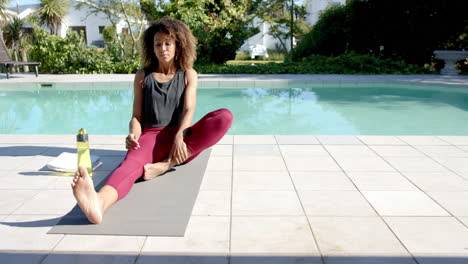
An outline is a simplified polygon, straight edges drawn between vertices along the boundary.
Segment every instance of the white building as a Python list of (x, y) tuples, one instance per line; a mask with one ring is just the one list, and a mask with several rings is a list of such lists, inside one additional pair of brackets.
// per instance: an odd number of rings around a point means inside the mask
[[(101, 13), (97, 14), (89, 14), (89, 10), (86, 6), (80, 9), (76, 8), (77, 0), (72, 0), (71, 3), (68, 14), (64, 17), (63, 22), (58, 29), (58, 35), (65, 37), (68, 30), (77, 31), (84, 31), (87, 45), (102, 47), (104, 43), (102, 32), (105, 26), (112, 25), (107, 16)], [(22, 19), (30, 15), (39, 9), (40, 5), (36, 4), (37, 5), (28, 5), (18, 6), (18, 8), (10, 8), (8, 11), (11, 17), (16, 15)], [(121, 32), (128, 33), (128, 26), (122, 18), (116, 25), (116, 30), (119, 35)], [(26, 23), (25, 28), (32, 28), (33, 26)], [(47, 29), (46, 25), (41, 27)]]
[[(258, 45), (262, 45), (268, 49), (277, 50), (280, 44), (278, 40), (269, 34), (269, 30), (270, 26), (267, 22), (262, 22), (259, 18), (255, 18), (253, 24), (260, 29), (259, 33), (246, 40), (246, 42), (241, 46), (240, 50), (245, 51), (249, 51), (250, 47), (254, 47)], [(307, 15), (305, 20), (309, 25), (313, 26), (318, 20), (321, 14), (327, 7), (331, 6), (344, 5), (346, 2), (346, 0), (304, 0), (303, 4), (306, 8)], [(290, 39), (284, 41), (289, 52), (290, 49)]]
[(307, 13), (306, 22), (312, 26), (318, 21), (321, 14), (324, 10), (330, 6), (346, 5), (346, 0), (304, 0), (303, 3), (306, 7)]

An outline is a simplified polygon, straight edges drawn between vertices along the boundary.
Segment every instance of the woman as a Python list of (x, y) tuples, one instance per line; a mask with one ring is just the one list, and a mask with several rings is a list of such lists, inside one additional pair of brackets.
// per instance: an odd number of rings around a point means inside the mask
[(145, 31), (142, 45), (144, 64), (143, 70), (138, 71), (135, 76), (134, 89), (133, 115), (129, 125), (129, 134), (126, 138), (126, 147), (128, 151), (124, 160), (109, 178), (99, 192), (94, 191), (92, 179), (84, 168), (80, 167), (71, 184), (73, 192), (78, 204), (91, 223), (97, 224), (102, 222), (104, 212), (113, 204), (127, 195), (135, 181), (142, 176), (144, 180), (149, 180), (164, 173), (174, 166), (183, 163), (189, 162), (202, 151), (217, 143), (224, 135), (231, 126), (233, 118), (231, 112), (226, 109), (220, 109), (209, 113), (191, 127), (196, 102), (197, 74), (192, 67), (196, 56), (196, 40), (187, 25), (176, 19), (166, 17), (159, 20)]

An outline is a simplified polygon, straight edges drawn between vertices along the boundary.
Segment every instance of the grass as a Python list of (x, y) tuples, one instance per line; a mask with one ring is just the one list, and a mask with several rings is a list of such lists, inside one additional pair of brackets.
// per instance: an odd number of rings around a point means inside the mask
[(282, 63), (285, 61), (281, 60), (229, 60), (225, 63), (228, 65), (245, 65), (258, 64), (275, 63)]

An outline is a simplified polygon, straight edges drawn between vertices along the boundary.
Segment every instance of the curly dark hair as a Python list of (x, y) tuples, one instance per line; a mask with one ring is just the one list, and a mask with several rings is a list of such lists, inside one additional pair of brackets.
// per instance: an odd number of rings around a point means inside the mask
[(159, 32), (163, 32), (174, 38), (176, 43), (176, 52), (174, 60), (177, 68), (185, 70), (191, 69), (196, 58), (196, 47), (197, 41), (188, 26), (180, 20), (169, 17), (163, 17), (150, 25), (144, 32), (142, 43), (142, 62), (144, 70), (152, 70), (158, 67), (159, 62), (154, 52), (154, 35)]

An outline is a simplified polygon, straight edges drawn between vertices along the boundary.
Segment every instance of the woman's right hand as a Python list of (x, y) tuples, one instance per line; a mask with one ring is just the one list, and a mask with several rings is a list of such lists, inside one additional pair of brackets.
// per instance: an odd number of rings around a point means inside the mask
[(131, 133), (126, 137), (126, 149), (131, 150), (139, 149), (140, 147), (138, 140), (138, 139), (135, 134)]

